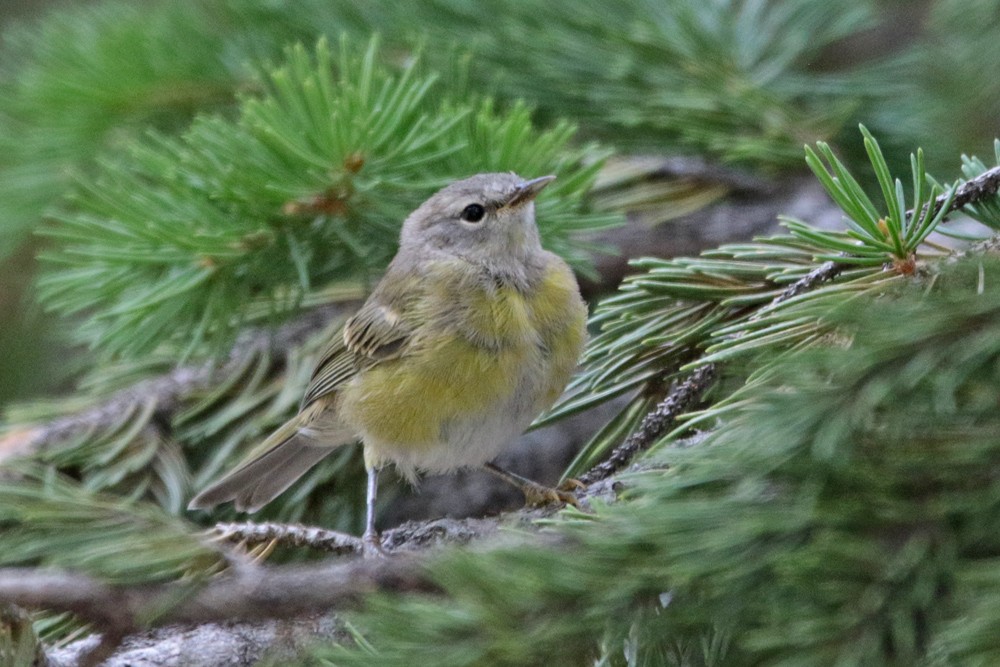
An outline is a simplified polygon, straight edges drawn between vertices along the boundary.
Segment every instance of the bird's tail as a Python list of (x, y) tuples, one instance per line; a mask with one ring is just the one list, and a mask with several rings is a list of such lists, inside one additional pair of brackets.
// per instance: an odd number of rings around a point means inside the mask
[(351, 440), (341, 438), (328, 443), (318, 441), (303, 430), (306, 415), (301, 413), (282, 426), (249, 455), (241, 465), (199, 493), (188, 505), (188, 509), (209, 509), (224, 502), (233, 501), (236, 509), (242, 511), (255, 512), (282, 493), (337, 446)]

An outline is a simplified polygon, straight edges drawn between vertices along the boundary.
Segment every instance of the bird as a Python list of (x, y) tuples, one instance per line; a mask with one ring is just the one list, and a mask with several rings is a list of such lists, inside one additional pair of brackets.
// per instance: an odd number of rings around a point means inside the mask
[(440, 473), (482, 466), (521, 488), (528, 502), (574, 502), (571, 492), (548, 488), (500, 468), (491, 461), (561, 395), (575, 370), (586, 341), (587, 308), (572, 270), (561, 257), (542, 248), (535, 216), (535, 198), (556, 177), (550, 175), (526, 180), (513, 173), (483, 173), (450, 183), (417, 207), (402, 223), (398, 251), (368, 298), (335, 336), (319, 358), (296, 415), (279, 428), (233, 470), (200, 492), (190, 503), (189, 509), (208, 509), (231, 500), (239, 511), (255, 512), (275, 498), (335, 449), (361, 441), (367, 477), (365, 530), (362, 539), (364, 555), (383, 555), (375, 520), (378, 470), (391, 462), (406, 479), (414, 480), (419, 473)]

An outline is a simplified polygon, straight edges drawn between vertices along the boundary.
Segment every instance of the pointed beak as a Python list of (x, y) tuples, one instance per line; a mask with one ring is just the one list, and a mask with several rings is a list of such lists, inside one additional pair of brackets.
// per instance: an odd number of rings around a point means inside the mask
[(505, 206), (512, 207), (519, 205), (532, 200), (537, 196), (540, 191), (557, 177), (553, 175), (547, 175), (524, 182), (517, 187)]

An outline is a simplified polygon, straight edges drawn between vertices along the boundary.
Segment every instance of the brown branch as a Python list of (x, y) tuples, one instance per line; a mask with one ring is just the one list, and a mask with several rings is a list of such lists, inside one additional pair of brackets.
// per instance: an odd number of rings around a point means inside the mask
[[(30, 609), (71, 612), (94, 625), (104, 635), (118, 639), (145, 628), (220, 621), (252, 621), (286, 618), (355, 606), (369, 592), (438, 592), (426, 569), (433, 553), (428, 547), (443, 543), (461, 543), (496, 535), (502, 523), (539, 516), (539, 510), (522, 510), (510, 516), (479, 519), (442, 519), (426, 522), (408, 522), (382, 533), (383, 546), (392, 556), (384, 559), (340, 558), (307, 565), (260, 566), (243, 560), (224, 574), (210, 578), (160, 584), (112, 585), (82, 573), (31, 568), (0, 568), (0, 609), (7, 604)], [(230, 536), (244, 533), (251, 537), (266, 533), (279, 534), (283, 531), (275, 524), (258, 534), (251, 525), (221, 524)], [(534, 543), (550, 543), (553, 536), (533, 536)], [(289, 527), (291, 533), (310, 530), (303, 527)]]
[[(433, 553), (425, 547), (442, 542), (459, 543), (496, 534), (503, 518), (493, 517), (485, 519), (443, 520), (407, 523), (383, 533), (383, 546), (394, 555), (385, 559), (339, 559), (303, 566), (257, 566), (244, 563), (225, 574), (209, 579), (161, 584), (110, 585), (81, 573), (23, 568), (0, 569), (0, 605), (9, 602), (29, 608), (71, 612), (90, 622), (101, 635), (92, 635), (66, 650), (52, 649), (53, 667), (85, 667), (97, 660), (108, 667), (145, 664), (197, 666), (222, 664), (239, 666), (256, 663), (243, 654), (259, 656), (274, 649), (293, 650), (295, 645), (338, 634), (340, 626), (328, 612), (355, 607), (372, 591), (440, 593), (428, 572)], [(284, 532), (277, 523), (260, 533), (250, 524), (223, 525), (229, 535), (245, 534), (251, 537)], [(197, 657), (185, 657), (176, 653), (178, 644), (197, 646)], [(552, 535), (536, 535), (530, 538), (535, 546), (559, 543)], [(537, 510), (516, 512), (519, 519), (538, 516)], [(162, 661), (148, 661), (152, 650)]]
[(794, 282), (754, 315), (755, 318), (763, 311), (768, 310), (794, 297), (809, 291), (819, 285), (834, 279), (845, 269), (845, 265), (832, 261), (827, 261), (798, 280)]
[(285, 566), (242, 568), (230, 574), (216, 577), (199, 586), (192, 583), (147, 584), (114, 586), (80, 573), (22, 568), (0, 568), (0, 601), (27, 608), (72, 612), (106, 632), (127, 634), (144, 627), (180, 623), (200, 623), (223, 620), (254, 620), (289, 617), (356, 605), (365, 595), (374, 591), (412, 592), (433, 592), (438, 589), (425, 572), (426, 557), (410, 554), (399, 554), (387, 559), (355, 559), (305, 566)]
[(213, 536), (220, 540), (248, 547), (263, 545), (276, 545), (296, 547), (304, 547), (335, 554), (358, 554), (362, 552), (362, 540), (358, 537), (337, 531), (296, 524), (284, 524), (272, 522), (245, 522), (243, 523), (217, 523), (213, 529)]
[[(213, 536), (220, 540), (248, 547), (263, 545), (277, 545), (309, 548), (320, 551), (339, 554), (362, 554), (362, 541), (358, 537), (340, 532), (317, 527), (269, 522), (258, 523), (245, 522), (241, 523), (219, 523), (212, 529)], [(500, 517), (483, 519), (442, 519), (418, 522), (407, 522), (382, 533), (383, 548), (389, 553), (418, 550), (437, 543), (465, 543), (494, 533), (499, 529)]]
[(424, 547), (437, 542), (460, 542), (497, 533), (501, 519), (449, 520), (407, 524), (386, 532), (382, 538), (387, 551), (394, 552), (390, 559), (338, 559), (309, 565), (263, 566), (245, 565), (208, 580), (153, 584), (113, 585), (82, 573), (28, 568), (0, 568), (0, 604), (16, 605), (23, 608), (70, 612), (91, 623), (105, 635), (118, 639), (144, 628), (178, 624), (193, 624), (220, 621), (252, 621), (287, 618), (356, 606), (364, 596), (374, 591), (435, 593), (439, 590), (428, 574), (427, 565), (432, 555)]
[(580, 477), (578, 481), (588, 486), (596, 482), (606, 479), (629, 464), (636, 455), (650, 446), (670, 428), (681, 414), (698, 401), (714, 380), (716, 372), (716, 364), (706, 364), (696, 369), (683, 379), (674, 383), (666, 398), (658, 404), (654, 410), (646, 415), (636, 430), (604, 460)]
[[(248, 667), (259, 664), (267, 656), (273, 665), (293, 661), (303, 647), (322, 641), (350, 642), (352, 637), (332, 613), (315, 616), (239, 623), (235, 622), (208, 623), (195, 626), (164, 626), (126, 637), (116, 651), (102, 663), (102, 667)], [(83, 667), (101, 641), (98, 635), (90, 635), (82, 639), (49, 649), (50, 664), (38, 667)]]
[[(995, 196), (1000, 190), (1000, 165), (986, 171), (978, 176), (963, 183), (957, 188), (948, 212), (954, 211), (989, 197)], [(947, 201), (947, 195), (942, 195), (937, 198), (935, 203), (938, 208), (944, 205)]]

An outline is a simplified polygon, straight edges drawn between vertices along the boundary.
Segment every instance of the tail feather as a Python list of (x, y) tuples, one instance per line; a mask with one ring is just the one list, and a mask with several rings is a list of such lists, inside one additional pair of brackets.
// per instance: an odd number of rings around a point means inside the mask
[(319, 443), (299, 430), (298, 420), (293, 419), (264, 442), (256, 452), (250, 455), (249, 460), (199, 493), (188, 505), (188, 509), (209, 509), (224, 502), (233, 501), (236, 509), (241, 511), (256, 512), (288, 488), (305, 473), (331, 452), (338, 443), (331, 445)]

